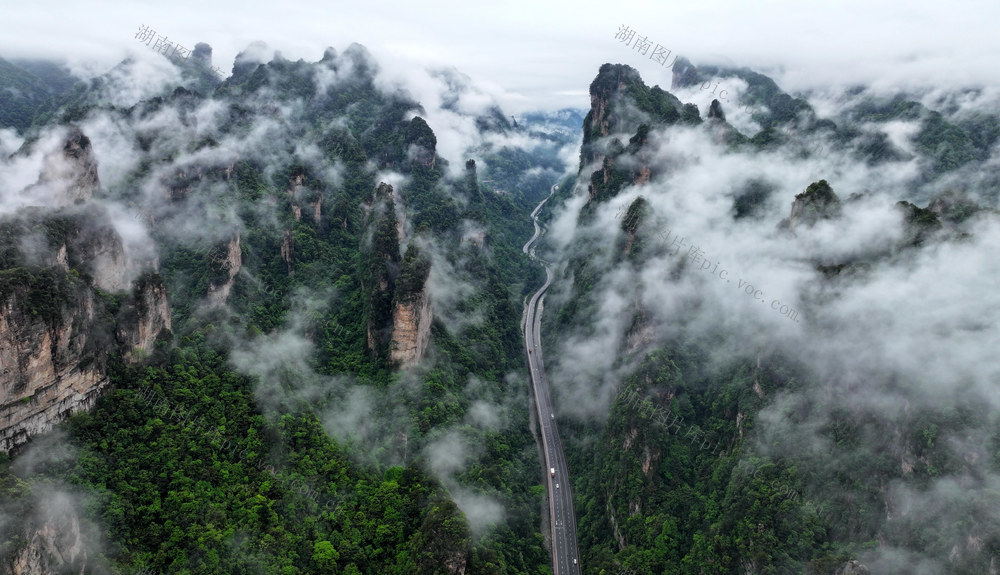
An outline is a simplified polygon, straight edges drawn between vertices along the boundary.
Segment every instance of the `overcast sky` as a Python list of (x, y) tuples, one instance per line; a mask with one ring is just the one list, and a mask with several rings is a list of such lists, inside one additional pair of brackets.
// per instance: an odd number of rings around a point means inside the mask
[(141, 23), (190, 50), (200, 40), (214, 48), (214, 64), (229, 72), (234, 56), (252, 41), (261, 39), (290, 59), (319, 60), (326, 46), (342, 50), (353, 41), (367, 46), (387, 71), (404, 70), (415, 65), (451, 65), (491, 92), (511, 112), (565, 107), (588, 108), (587, 89), (602, 62), (624, 63), (639, 69), (647, 83), (669, 87), (670, 72), (613, 38), (622, 24), (698, 64), (719, 62), (750, 66), (774, 74), (787, 89), (860, 82), (885, 86), (1000, 85), (1000, 35), (996, 34), (1000, 1), (906, 2), (880, 0), (807, 2), (786, 0), (686, 2), (670, 1), (548, 2), (513, 0), (487, 5), (453, 1), (401, 2), (348, 2), (181, 0), (159, 2), (0, 0), (0, 55), (7, 58), (34, 55), (63, 56), (111, 66), (125, 56), (160, 57), (134, 38)]

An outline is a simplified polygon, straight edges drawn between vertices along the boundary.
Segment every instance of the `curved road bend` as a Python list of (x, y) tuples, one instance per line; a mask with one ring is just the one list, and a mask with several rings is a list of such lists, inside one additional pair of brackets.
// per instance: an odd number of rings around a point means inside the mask
[[(525, 313), (525, 342), (532, 385), (537, 407), (539, 423), (541, 429), (545, 464), (544, 472), (548, 482), (553, 566), (553, 575), (580, 575), (581, 571), (578, 554), (575, 517), (567, 463), (559, 436), (543, 364), (540, 338), (541, 298), (553, 279), (551, 269), (546, 265), (546, 282), (531, 298)], [(553, 185), (549, 197), (541, 201), (531, 214), (535, 230), (533, 237), (523, 246), (522, 251), (536, 261), (533, 244), (540, 237), (541, 229), (537, 220), (537, 214), (556, 189)], [(549, 470), (555, 469), (555, 476)]]

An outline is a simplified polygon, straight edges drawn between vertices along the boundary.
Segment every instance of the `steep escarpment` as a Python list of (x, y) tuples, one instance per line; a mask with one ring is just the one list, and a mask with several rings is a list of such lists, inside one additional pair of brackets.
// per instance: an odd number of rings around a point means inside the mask
[(373, 196), (365, 206), (370, 237), (368, 281), (368, 318), (366, 324), (367, 349), (376, 357), (384, 357), (385, 348), (392, 337), (392, 323), (393, 319), (392, 302), (400, 262), (399, 241), (394, 192), (392, 186), (383, 182), (378, 185)]
[(417, 116), (411, 121), (405, 133), (404, 145), (406, 146), (407, 152), (412, 161), (427, 168), (434, 168), (436, 163), (436, 146), (437, 140), (435, 135), (424, 119)]
[[(599, 164), (599, 168), (591, 174), (588, 190), (590, 200), (594, 202), (607, 201), (628, 185), (643, 185), (656, 175), (649, 144), (650, 125), (696, 125), (702, 122), (697, 106), (683, 103), (673, 95), (657, 86), (647, 87), (636, 70), (628, 66), (604, 64), (590, 86), (591, 108), (584, 120), (580, 165), (581, 170), (591, 164)], [(629, 134), (627, 144), (622, 141), (625, 134)]]
[(0, 549), (5, 559), (0, 565), (0, 575), (53, 575), (65, 573), (87, 573), (94, 567), (88, 552), (88, 539), (81, 526), (81, 521), (68, 494), (58, 491), (53, 493), (46, 489), (44, 493), (25, 493), (9, 503), (15, 509), (5, 509), (15, 520), (0, 527), (3, 540)]
[(94, 157), (90, 139), (77, 127), (72, 126), (66, 129), (61, 145), (46, 154), (43, 161), (43, 167), (37, 183), (27, 189), (24, 193), (43, 200), (47, 206), (66, 206), (86, 201), (93, 197), (100, 187), (97, 170), (97, 163)]
[(228, 298), (236, 277), (242, 266), (242, 254), (239, 231), (237, 231), (231, 239), (222, 245), (216, 246), (209, 252), (209, 265), (213, 275), (210, 281), (206, 295), (209, 306), (218, 306), (224, 304)]
[(73, 413), (88, 410), (109, 385), (108, 361), (111, 354), (122, 353), (126, 360), (135, 361), (138, 353), (150, 353), (158, 336), (170, 334), (170, 314), (162, 281), (156, 274), (140, 278), (132, 295), (114, 317), (106, 301), (74, 273), (67, 273), (55, 268), (15, 268), (0, 271), (0, 451), (12, 451), (34, 436), (47, 431)]
[(404, 256), (396, 286), (392, 339), (390, 346), (392, 362), (397, 363), (404, 369), (418, 363), (423, 356), (430, 339), (430, 326), (433, 318), (428, 283), (430, 268), (430, 261), (423, 257), (417, 247), (411, 244)]
[[(78, 509), (81, 531), (88, 519), (101, 519), (108, 545), (88, 547), (87, 573), (106, 555), (110, 572), (303, 572), (441, 573), (534, 572), (548, 561), (537, 534), (536, 452), (522, 425), (495, 425), (492, 406), (524, 388), (504, 375), (522, 368), (515, 303), (534, 281), (520, 247), (531, 230), (517, 185), (528, 171), (532, 184), (547, 191), (563, 165), (547, 146), (550, 166), (504, 150), (510, 137), (490, 142), (491, 151), (475, 152), (485, 166), (507, 166), (506, 172), (489, 174), (496, 186), (480, 186), (475, 169), (457, 175), (448, 164), (468, 157), (439, 158), (427, 114), (402, 91), (385, 92), (362, 48), (326, 53), (322, 62), (289, 61), (255, 46), (240, 56), (229, 80), (208, 90), (166, 89), (127, 108), (86, 98), (72, 112), (92, 139), (97, 158), (110, 157), (105, 135), (86, 127), (112, 125), (121, 154), (93, 199), (79, 205), (135, 206), (129, 222), (118, 222), (128, 270), (123, 288), (103, 279), (108, 273), (74, 256), (80, 241), (56, 228), (54, 241), (32, 221), (13, 241), (29, 254), (10, 264), (15, 268), (44, 269), (78, 280), (81, 297), (90, 292), (108, 366), (94, 376), (112, 380), (88, 416), (74, 418), (56, 438), (77, 448), (56, 468), (99, 499)], [(421, 463), (455, 429), (470, 447), (491, 442), (502, 449), (474, 457), (486, 481)], [(46, 566), (30, 558), (54, 548), (28, 526), (17, 536), (38, 544), (0, 553), (0, 564), (16, 556), (21, 569), (81, 569), (72, 558)], [(429, 281), (429, 262), (402, 255), (412, 243), (448, 261), (440, 281)], [(21, 462), (44, 450), (38, 437), (0, 473), (0, 496)], [(91, 254), (112, 253), (112, 239), (93, 229)], [(88, 321), (70, 300), (62, 310), (84, 334)], [(252, 494), (252, 506), (273, 509), (264, 524), (235, 493)], [(434, 373), (396, 371), (425, 361), (433, 345)], [(482, 125), (503, 136), (505, 115), (492, 113)], [(475, 482), (475, 499), (457, 505), (449, 498)], [(159, 267), (134, 266), (134, 252), (159, 258)], [(528, 408), (520, 403), (507, 410), (512, 421), (528, 421)], [(57, 522), (60, 539), (75, 540), (72, 522)], [(456, 86), (451, 109), (465, 117), (463, 97)], [(176, 347), (163, 349), (171, 330), (177, 330)], [(517, 142), (550, 140), (520, 132)], [(208, 63), (195, 52), (186, 66)], [(134, 70), (126, 65), (114, 74), (125, 79)], [(514, 530), (504, 527), (508, 516), (519, 518)], [(362, 413), (350, 397), (372, 406)], [(455, 298), (452, 275), (463, 283)], [(145, 250), (129, 250), (137, 237)], [(435, 312), (443, 319), (430, 333)]]
[(138, 263), (130, 262), (122, 239), (105, 208), (87, 203), (81, 205), (53, 210), (39, 207), (24, 208), (0, 220), (0, 269), (26, 266), (57, 267), (65, 271), (76, 270), (83, 278), (106, 291), (122, 291), (128, 287), (128, 276)]
[(128, 362), (137, 360), (136, 352), (150, 353), (158, 336), (170, 333), (170, 314), (163, 282), (154, 274), (144, 276), (136, 282), (134, 291), (121, 302), (117, 295), (128, 290), (133, 269), (156, 261), (130, 262), (125, 244), (106, 208), (89, 201), (99, 184), (89, 139), (74, 127), (59, 150), (47, 154), (39, 181), (22, 192), (32, 203), (44, 198), (46, 191), (55, 193), (55, 207), (26, 206), (0, 219), (0, 415), (0, 451), (10, 451), (51, 428), (71, 414), (89, 409), (109, 385), (108, 358), (121, 353)]
[(161, 336), (166, 337), (171, 334), (171, 314), (165, 285), (159, 274), (149, 273), (142, 276), (134, 282), (133, 289), (127, 304), (119, 314), (117, 320), (116, 337), (126, 361), (135, 362), (145, 355), (153, 351), (154, 345)]
[(110, 331), (111, 319), (101, 305), (96, 302), (92, 290), (79, 280), (55, 270), (17, 268), (0, 272), (0, 400), (0, 450), (8, 451), (27, 441), (29, 437), (48, 430), (71, 413), (88, 409), (108, 384), (107, 355), (101, 352), (114, 342)]

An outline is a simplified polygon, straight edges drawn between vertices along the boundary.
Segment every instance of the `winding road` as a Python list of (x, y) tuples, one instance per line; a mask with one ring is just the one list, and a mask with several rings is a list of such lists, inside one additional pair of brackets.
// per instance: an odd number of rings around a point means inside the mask
[(542, 307), (541, 300), (552, 279), (552, 272), (548, 265), (534, 255), (534, 244), (542, 233), (536, 216), (544, 204), (556, 190), (558, 186), (553, 186), (548, 197), (541, 201), (531, 214), (534, 224), (535, 232), (531, 239), (523, 246), (522, 251), (533, 259), (545, 265), (546, 280), (543, 286), (532, 295), (524, 314), (525, 343), (529, 368), (542, 437), (545, 464), (544, 468), (549, 496), (553, 569), (554, 575), (579, 575), (581, 571), (577, 543), (575, 516), (567, 463), (559, 436), (542, 359), (540, 335), (540, 324)]

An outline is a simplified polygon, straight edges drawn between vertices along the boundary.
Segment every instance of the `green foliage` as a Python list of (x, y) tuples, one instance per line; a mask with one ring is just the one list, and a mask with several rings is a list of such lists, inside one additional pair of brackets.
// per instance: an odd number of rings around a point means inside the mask
[(77, 295), (84, 287), (82, 282), (73, 276), (55, 268), (25, 268), (21, 267), (0, 271), (0, 301), (7, 302), (15, 294), (22, 309), (32, 316), (37, 317), (50, 326), (58, 325), (68, 307), (76, 302)]
[[(524, 369), (519, 319), (522, 297), (541, 281), (541, 272), (519, 250), (533, 230), (524, 200), (482, 188), (473, 169), (456, 182), (445, 176), (446, 161), (426, 153), (404, 166), (410, 144), (432, 153), (438, 139), (423, 119), (404, 120), (417, 106), (403, 96), (384, 96), (361, 72), (321, 90), (302, 64), (280, 61), (240, 70), (214, 94), (230, 115), (221, 136), (238, 139), (250, 135), (262, 117), (278, 113), (258, 103), (262, 90), (282, 101), (308, 100), (299, 117), (284, 118), (296, 144), (314, 145), (322, 155), (322, 164), (297, 156), (295, 146), (276, 145), (265, 154), (243, 154), (232, 166), (196, 167), (164, 177), (173, 208), (201, 200), (212, 214), (237, 214), (242, 267), (234, 277), (225, 308), (203, 306), (208, 288), (229, 280), (230, 269), (222, 260), (237, 229), (198, 230), (197, 239), (153, 226), (163, 286), (169, 294), (177, 347), (150, 354), (147, 367), (112, 366), (113, 390), (89, 413), (73, 417), (65, 429), (79, 457), (41, 472), (32, 480), (56, 473), (81, 490), (97, 494), (86, 513), (104, 525), (105, 554), (117, 573), (147, 569), (167, 573), (390, 573), (439, 572), (442, 558), (465, 560), (467, 575), (545, 572), (548, 557), (541, 534), (537, 448), (527, 426), (530, 405), (523, 382), (509, 375)], [(384, 357), (369, 353), (369, 328), (391, 330), (393, 305), (414, 296), (438, 264), (459, 270), (469, 286), (454, 311), (477, 319), (465, 326), (431, 324), (433, 368), (408, 374), (405, 386)], [(483, 450), (454, 480), (467, 491), (498, 501), (506, 513), (503, 522), (472, 537), (470, 523), (419, 456), (445, 433), (458, 433)], [(306, 363), (278, 369), (272, 401), (264, 402), (260, 380), (234, 372), (226, 343), (273, 335), (303, 318), (315, 350)], [(370, 442), (352, 438), (331, 439), (320, 420), (346, 400), (322, 383), (329, 375), (376, 398), (373, 437), (391, 437), (372, 452)], [(112, 195), (127, 198), (163, 174), (162, 160), (214, 144), (208, 138), (171, 148), (170, 135), (152, 132), (136, 137), (141, 158)], [(442, 249), (431, 257), (411, 243), (401, 258), (394, 201), (379, 201), (366, 222), (363, 204), (370, 201), (382, 166), (409, 171), (400, 191), (413, 231)], [(0, 273), (0, 284), (30, 288), (38, 314), (55, 313), (66, 294), (60, 288), (84, 283), (15, 266)], [(199, 92), (174, 90), (120, 113), (123, 122), (146, 118), (170, 108), (187, 109), (206, 100)], [(505, 406), (497, 425), (481, 425), (470, 410), (478, 400)], [(54, 246), (73, 234), (70, 220), (51, 219), (44, 228), (44, 241)], [(504, 150), (496, 156), (512, 159), (509, 178), (521, 183), (523, 170), (545, 163)], [(99, 300), (120, 316), (133, 312), (127, 295), (102, 293)], [(85, 115), (92, 104), (85, 93), (65, 113)], [(308, 402), (294, 394), (306, 381), (321, 391)], [(478, 191), (474, 206), (464, 206), (454, 199)], [(465, 224), (482, 231), (471, 242)], [(320, 218), (303, 202), (319, 202)], [(292, 216), (293, 204), (303, 208), (299, 220)], [(21, 231), (0, 227), (12, 239)], [(0, 480), (14, 472), (5, 464)], [(149, 275), (140, 284), (162, 281)]]
[(412, 119), (406, 128), (403, 141), (405, 146), (415, 145), (420, 146), (429, 150), (434, 150), (436, 147), (437, 139), (433, 132), (424, 119), (418, 116)]
[(936, 173), (940, 173), (953, 170), (971, 161), (985, 158), (985, 151), (977, 149), (972, 136), (964, 129), (949, 122), (938, 112), (930, 112), (924, 120), (920, 130), (914, 139), (920, 149), (929, 155), (933, 160), (932, 170)]
[(0, 128), (9, 127), (23, 133), (32, 125), (39, 116), (53, 107), (57, 99), (50, 87), (39, 77), (0, 57)]
[(801, 221), (807, 223), (813, 223), (822, 218), (830, 218), (837, 217), (841, 212), (842, 207), (840, 200), (825, 179), (809, 184), (805, 191), (795, 196), (795, 205), (802, 207), (796, 217)]
[(431, 263), (429, 259), (420, 255), (419, 248), (414, 244), (409, 244), (400, 266), (400, 273), (396, 281), (395, 299), (399, 302), (408, 302), (421, 292), (429, 274)]
[(749, 181), (742, 191), (738, 194), (734, 200), (733, 211), (734, 218), (738, 219), (760, 215), (765, 204), (772, 191), (772, 186), (761, 180), (756, 179)]

